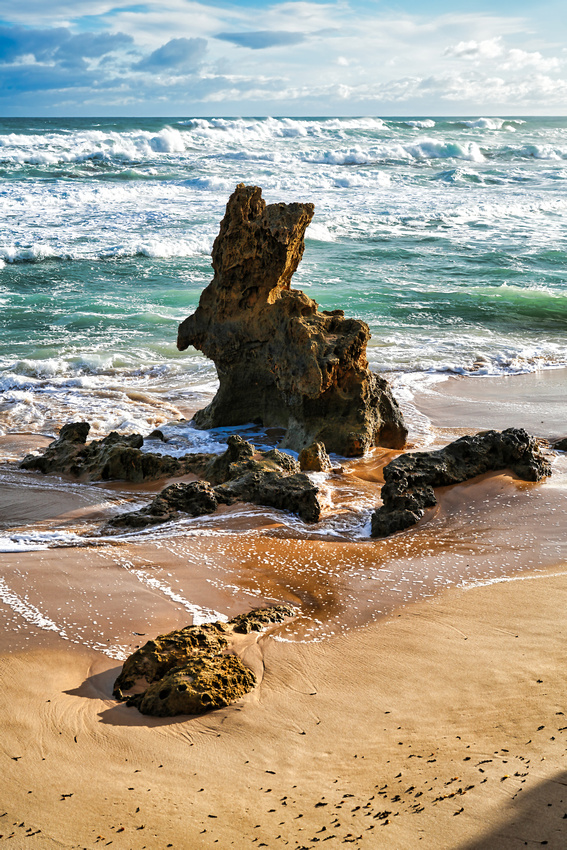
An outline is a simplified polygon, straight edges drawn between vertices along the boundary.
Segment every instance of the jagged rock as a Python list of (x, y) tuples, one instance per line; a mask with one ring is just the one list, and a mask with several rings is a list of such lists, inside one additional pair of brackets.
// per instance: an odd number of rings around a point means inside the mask
[(398, 449), (404, 445), (407, 433), (401, 412), (385, 380), (369, 372), (365, 349), (370, 335), (367, 324), (355, 319), (346, 319), (342, 310), (319, 312), (317, 303), (302, 292), (290, 289), (290, 282), (304, 252), (304, 233), (314, 213), (313, 204), (265, 204), (258, 187), (239, 184), (230, 199), (211, 255), (215, 278), (202, 293), (197, 311), (180, 324), (177, 346), (181, 351), (192, 345), (214, 360), (221, 386), (212, 402), (194, 416), (195, 425), (200, 428), (242, 424), (251, 421), (288, 428), (282, 446), (299, 451), (317, 440), (330, 451), (349, 456), (360, 455), (376, 443)]
[(107, 480), (120, 479), (132, 482), (140, 482), (200, 469), (211, 456), (194, 455), (181, 459), (141, 451), (144, 440), (140, 434), (126, 436), (113, 431), (106, 438), (85, 443), (91, 426), (85, 422), (67, 424), (61, 428), (59, 437), (48, 446), (42, 455), (27, 455), (20, 464), (21, 468), (46, 473), (57, 473), (90, 480)]
[(319, 488), (303, 472), (285, 476), (280, 472), (268, 470), (250, 471), (234, 480), (214, 488), (218, 500), (229, 504), (235, 501), (243, 501), (284, 510), (297, 514), (306, 522), (319, 522), (321, 509), (318, 497)]
[(308, 447), (303, 449), (299, 455), (299, 466), (302, 471), (307, 471), (324, 472), (332, 470), (331, 462), (323, 443), (315, 442)]
[(170, 485), (163, 490), (148, 506), (137, 511), (119, 514), (108, 521), (108, 527), (120, 527), (141, 528), (178, 519), (181, 512), (194, 516), (200, 516), (214, 512), (219, 504), (214, 491), (207, 482), (192, 482), (190, 483), (178, 483)]
[(271, 470), (281, 473), (292, 473), (299, 472), (299, 464), (289, 455), (276, 449), (263, 452), (258, 452), (254, 446), (238, 435), (228, 437), (226, 452), (213, 458), (205, 467), (202, 475), (213, 484), (221, 484), (238, 478), (250, 471)]
[[(289, 606), (279, 605), (235, 617), (227, 623), (217, 622), (191, 626), (159, 636), (134, 652), (124, 663), (123, 668), (114, 685), (113, 694), (116, 698), (138, 708), (142, 714), (158, 716), (172, 716), (180, 714), (198, 714), (230, 704), (252, 689), (256, 681), (254, 674), (234, 655), (226, 654), (233, 635), (259, 631), (271, 624), (281, 622), (297, 612)], [(123, 693), (133, 688), (139, 691), (128, 695)]]
[(553, 443), (553, 448), (560, 451), (567, 452), (567, 437), (558, 440)]
[(551, 474), (551, 466), (541, 452), (537, 440), (522, 429), (511, 428), (502, 432), (490, 431), (458, 439), (441, 450), (400, 455), (384, 468), (385, 483), (380, 493), (384, 504), (373, 513), (371, 525), (371, 537), (383, 537), (409, 527), (422, 518), (425, 508), (432, 507), (437, 503), (433, 488), (459, 483), (484, 473), (509, 468), (521, 479), (529, 481), (538, 481)]
[(107, 526), (140, 528), (177, 519), (180, 511), (195, 516), (213, 512), (219, 503), (231, 504), (237, 501), (245, 501), (297, 513), (305, 522), (316, 522), (320, 519), (321, 508), (318, 498), (318, 488), (306, 475), (299, 473), (299, 464), (288, 455), (277, 450), (258, 452), (252, 444), (235, 435), (229, 438), (227, 450), (221, 456), (214, 456), (204, 465), (203, 476), (218, 485), (214, 488), (205, 482), (179, 483), (168, 486), (148, 506), (137, 511), (120, 514), (110, 520)]

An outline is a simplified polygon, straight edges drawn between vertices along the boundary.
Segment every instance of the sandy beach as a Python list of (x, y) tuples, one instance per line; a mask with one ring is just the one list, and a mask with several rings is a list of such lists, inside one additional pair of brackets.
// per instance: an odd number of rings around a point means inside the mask
[[(225, 508), (212, 536), (185, 531), (176, 536), (91, 539), (78, 545), (4, 553), (0, 588), (2, 707), (0, 840), (15, 848), (163, 848), (360, 846), (369, 848), (491, 850), (541, 845), (561, 850), (567, 842), (567, 774), (565, 767), (564, 641), (567, 618), (567, 463), (564, 455), (553, 453), (553, 477), (538, 485), (519, 481), (505, 471), (439, 491), (439, 503), (418, 526), (387, 540), (318, 539), (316, 529), (298, 534), (255, 509), (246, 518)], [(299, 617), (236, 648), (260, 680), (255, 690), (237, 704), (202, 717), (148, 718), (110, 698), (122, 658), (149, 638), (191, 622), (193, 615), (215, 612), (229, 616), (275, 601), (296, 604)], [(501, 379), (450, 379), (415, 400), (419, 410), (431, 420), (438, 443), (488, 427), (524, 426), (540, 437), (565, 436), (566, 369)], [(28, 528), (81, 535), (95, 529), (120, 500), (141, 501), (141, 490), (64, 483), (16, 470), (13, 460), (48, 439), (20, 435), (2, 443), (8, 482), (2, 491), (2, 524), (14, 536)], [(382, 468), (393, 453), (378, 449), (362, 461), (352, 462), (331, 493), (329, 506), (348, 503), (348, 491), (377, 500)]]

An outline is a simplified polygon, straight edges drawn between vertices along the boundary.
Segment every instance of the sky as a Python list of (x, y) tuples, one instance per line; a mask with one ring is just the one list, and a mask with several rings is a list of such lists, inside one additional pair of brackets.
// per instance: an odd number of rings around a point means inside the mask
[(137, 3), (127, 0), (2, 0), (0, 15), (0, 116), (290, 116), (567, 115), (567, 20), (561, 0), (495, 0), (464, 3), (446, 0), (381, 2), (377, 0), (253, 0), (208, 3), (191, 0), (164, 0)]

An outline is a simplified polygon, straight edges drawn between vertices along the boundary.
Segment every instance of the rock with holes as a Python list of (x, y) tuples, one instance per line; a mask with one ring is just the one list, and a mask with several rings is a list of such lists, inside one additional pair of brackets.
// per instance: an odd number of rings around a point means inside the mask
[(412, 526), (423, 517), (425, 509), (437, 503), (433, 488), (459, 483), (484, 473), (509, 468), (520, 478), (527, 481), (538, 481), (551, 474), (551, 467), (541, 450), (536, 438), (530, 435), (523, 429), (510, 428), (502, 432), (490, 431), (460, 438), (441, 450), (400, 455), (384, 468), (385, 483), (380, 493), (384, 504), (373, 513), (371, 524), (371, 536), (382, 537)]
[(256, 678), (252, 671), (235, 655), (217, 656), (213, 658), (201, 655), (189, 659), (183, 667), (174, 668), (159, 681), (153, 684), (139, 697), (133, 697), (129, 702), (137, 707), (142, 714), (157, 716), (173, 716), (181, 714), (197, 715), (226, 706), (239, 699), (251, 690), (256, 685)]
[(198, 428), (244, 424), (250, 421), (288, 429), (281, 446), (299, 451), (315, 441), (323, 442), (327, 450), (349, 456), (362, 455), (367, 448), (378, 444), (395, 448), (403, 447), (407, 433), (401, 412), (386, 381), (370, 372), (365, 352), (370, 335), (368, 326), (360, 320), (345, 318), (343, 310), (319, 311), (317, 303), (302, 292), (291, 288), (291, 280), (304, 252), (304, 233), (315, 212), (312, 203), (273, 204), (266, 206), (259, 187), (239, 184), (230, 198), (212, 252), (214, 279), (202, 293), (197, 311), (180, 324), (177, 345), (181, 351), (192, 345), (215, 361), (220, 385), (212, 402), (193, 417)]
[(157, 716), (171, 716), (179, 714), (198, 714), (230, 704), (252, 689), (256, 681), (254, 675), (231, 650), (236, 635), (260, 631), (297, 613), (291, 606), (278, 605), (240, 615), (225, 623), (220, 621), (190, 626), (159, 636), (134, 652), (124, 663), (123, 668), (114, 685), (113, 694), (115, 698), (139, 709), (142, 713)]

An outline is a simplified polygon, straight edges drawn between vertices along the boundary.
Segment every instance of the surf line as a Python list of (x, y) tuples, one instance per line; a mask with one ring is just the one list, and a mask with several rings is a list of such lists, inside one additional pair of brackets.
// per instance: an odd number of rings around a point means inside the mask
[(186, 609), (193, 616), (193, 625), (200, 625), (206, 622), (211, 622), (216, 620), (220, 620), (224, 622), (228, 621), (228, 616), (209, 608), (196, 605), (174, 591), (169, 585), (155, 577), (149, 575), (143, 570), (136, 568), (132, 562), (125, 559), (119, 559), (118, 564), (125, 569), (139, 581), (149, 587), (160, 592), (173, 601)]
[(107, 646), (98, 642), (90, 642), (69, 636), (64, 628), (60, 626), (44, 614), (35, 606), (14, 592), (7, 584), (4, 579), (0, 577), (0, 600), (25, 620), (40, 629), (56, 632), (63, 639), (78, 644), (102, 653), (115, 660), (124, 660), (127, 656), (126, 648), (119, 645)]

